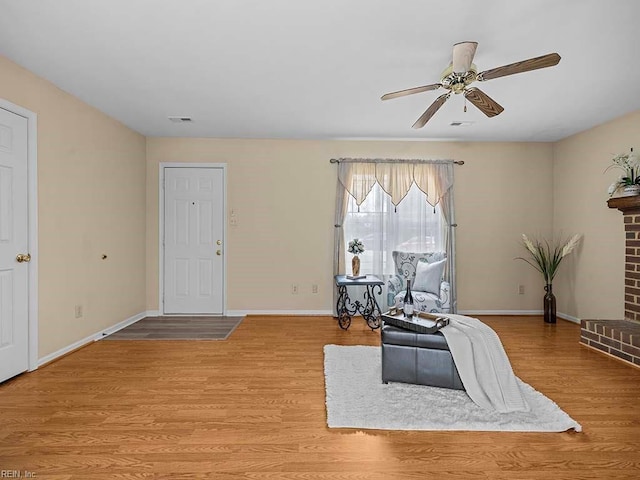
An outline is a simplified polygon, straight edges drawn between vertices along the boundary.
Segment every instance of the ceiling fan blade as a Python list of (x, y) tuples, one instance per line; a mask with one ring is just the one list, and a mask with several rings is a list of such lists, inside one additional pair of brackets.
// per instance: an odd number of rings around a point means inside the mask
[(460, 42), (453, 45), (452, 70), (455, 73), (466, 73), (470, 69), (478, 44), (477, 42)]
[(409, 95), (437, 89), (443, 86), (439, 83), (434, 84), (418, 87), (416, 87), (386, 94), (381, 97), (382, 100), (387, 100)]
[(464, 96), (488, 117), (492, 117), (501, 113), (504, 109), (504, 108), (483, 92), (475, 87), (465, 89)]
[(428, 108), (421, 116), (413, 125), (412, 128), (417, 129), (422, 128), (429, 120), (440, 108), (446, 101), (450, 97), (450, 92), (438, 97)]
[(477, 75), (477, 80), (483, 81), (538, 69), (545, 68), (557, 65), (561, 58), (557, 52), (545, 55), (491, 69), (482, 72)]

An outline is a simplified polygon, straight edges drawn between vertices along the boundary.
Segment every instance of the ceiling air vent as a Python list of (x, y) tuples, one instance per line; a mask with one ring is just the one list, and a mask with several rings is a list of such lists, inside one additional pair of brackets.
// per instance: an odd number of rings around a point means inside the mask
[(470, 121), (453, 121), (449, 124), (452, 126), (457, 127), (465, 127), (473, 125), (474, 122)]
[(177, 123), (192, 123), (193, 121), (194, 120), (190, 117), (182, 116), (169, 116), (168, 118), (170, 122)]

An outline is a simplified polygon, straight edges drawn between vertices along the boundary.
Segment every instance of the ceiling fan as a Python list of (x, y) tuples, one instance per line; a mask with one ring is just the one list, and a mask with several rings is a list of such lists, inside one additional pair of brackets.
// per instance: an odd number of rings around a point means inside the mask
[(452, 63), (442, 72), (440, 83), (432, 84), (398, 91), (383, 95), (381, 99), (386, 100), (437, 89), (443, 88), (449, 91), (438, 97), (418, 119), (413, 125), (414, 129), (422, 128), (450, 97), (451, 93), (458, 94), (463, 93), (464, 97), (472, 103), (488, 117), (492, 117), (501, 113), (505, 109), (486, 94), (476, 87), (469, 87), (470, 84), (476, 81), (484, 81), (505, 76), (558, 65), (561, 58), (558, 53), (553, 53), (494, 68), (477, 73), (477, 68), (472, 62), (477, 48), (478, 42), (460, 42), (453, 46)]

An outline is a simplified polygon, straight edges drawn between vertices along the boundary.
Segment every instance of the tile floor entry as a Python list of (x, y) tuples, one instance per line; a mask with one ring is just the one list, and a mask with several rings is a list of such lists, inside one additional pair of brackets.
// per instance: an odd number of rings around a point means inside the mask
[(243, 317), (210, 316), (206, 317), (190, 316), (165, 316), (161, 317), (147, 317), (104, 338), (104, 340), (226, 340), (242, 321)]

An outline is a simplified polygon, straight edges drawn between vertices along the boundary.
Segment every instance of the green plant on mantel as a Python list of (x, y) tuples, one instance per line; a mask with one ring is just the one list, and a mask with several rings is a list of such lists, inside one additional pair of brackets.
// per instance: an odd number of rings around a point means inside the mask
[(612, 164), (605, 169), (605, 173), (612, 168), (623, 170), (624, 174), (620, 176), (618, 180), (611, 184), (608, 190), (609, 195), (611, 196), (621, 187), (636, 185), (640, 185), (640, 162), (638, 156), (633, 152), (633, 148), (631, 148), (630, 153), (620, 154), (613, 157)]

